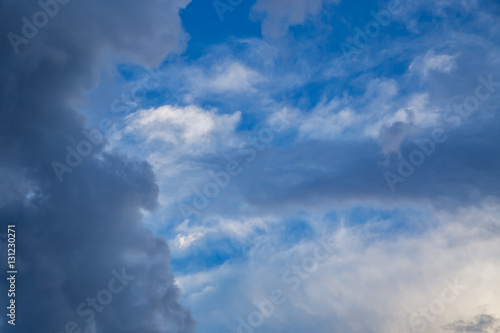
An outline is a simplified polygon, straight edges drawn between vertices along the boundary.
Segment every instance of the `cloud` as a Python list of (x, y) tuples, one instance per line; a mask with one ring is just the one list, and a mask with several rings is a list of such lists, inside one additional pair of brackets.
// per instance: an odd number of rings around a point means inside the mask
[[(313, 229), (314, 237), (290, 243), (278, 239), (284, 232), (279, 228), (287, 223), (283, 220), (268, 229), (243, 258), (235, 258), (219, 267), (180, 276), (180, 285), (188, 302), (200, 316), (200, 320), (207, 322), (211, 331), (221, 330), (236, 331), (239, 317), (246, 321), (253, 311), (259, 311), (259, 304), (271, 299), (272, 290), (281, 289), (284, 293), (287, 301), (275, 307), (271, 315), (265, 316), (262, 324), (254, 328), (264, 332), (272, 332), (280, 328), (292, 332), (301, 332), (311, 328), (318, 332), (339, 332), (352, 331), (375, 332), (412, 332), (425, 326), (425, 332), (441, 332), (441, 327), (461, 316), (475, 312), (478, 307), (487, 303), (492, 313), (497, 313), (500, 307), (497, 297), (499, 291), (495, 279), (499, 271), (494, 262), (499, 253), (498, 240), (500, 232), (497, 216), (499, 207), (497, 200), (487, 200), (476, 206), (463, 207), (455, 212), (443, 210), (416, 211), (404, 208), (384, 218), (369, 218), (360, 223), (350, 214), (350, 210), (336, 210), (339, 219), (332, 220), (323, 214), (302, 216)], [(285, 274), (295, 266), (306, 267), (308, 261), (321, 246), (317, 241), (330, 238), (334, 254), (326, 261), (294, 274)], [(461, 290), (445, 291), (448, 300), (443, 310), (429, 312), (432, 318), (427, 320), (422, 309), (431, 307), (451, 283), (460, 286)], [(454, 323), (453, 328), (482, 325), (483, 329), (493, 327), (484, 318), (476, 323)], [(199, 295), (207, 286), (211, 286), (210, 293)], [(191, 295), (196, 296), (196, 301), (190, 301)], [(405, 222), (406, 228), (396, 227)], [(212, 304), (208, 311), (206, 304)], [(421, 323), (415, 325), (417, 318)], [(415, 226), (411, 231), (409, 225)]]
[(137, 136), (147, 143), (159, 142), (165, 145), (173, 147), (186, 154), (190, 153), (195, 154), (202, 151), (206, 153), (214, 150), (215, 140), (222, 140), (227, 139), (231, 136), (241, 119), (241, 112), (236, 112), (230, 115), (218, 115), (215, 111), (209, 110), (205, 110), (193, 105), (184, 107), (170, 106), (166, 105), (155, 109), (142, 110), (130, 115), (126, 119), (127, 125), (123, 132), (125, 135), (130, 134)]
[[(252, 70), (237, 62), (225, 64), (224, 66), (218, 66), (215, 70), (215, 74), (209, 85), (208, 83), (206, 87), (210, 86), (214, 91), (221, 92), (232, 91), (243, 92), (254, 89), (251, 87), (261, 79), (260, 76), (256, 71)], [(195, 78), (199, 82), (199, 76)]]
[(311, 115), (305, 118), (300, 124), (299, 131), (302, 136), (314, 139), (333, 139), (353, 125), (358, 124), (361, 117), (348, 107), (344, 109), (339, 110), (336, 112), (331, 109), (336, 109), (335, 100), (333, 100), (325, 107), (322, 105), (317, 107), (312, 111)]
[[(118, 149), (127, 153), (145, 159), (151, 164), (158, 178), (158, 184), (161, 190), (159, 201), (162, 207), (167, 207), (178, 202), (178, 200), (192, 194), (192, 187), (209, 179), (208, 172), (211, 165), (215, 168), (222, 160), (218, 155), (225, 152), (229, 149), (236, 149), (244, 140), (236, 133), (236, 129), (241, 123), (241, 112), (237, 111), (230, 114), (220, 114), (216, 108), (205, 109), (195, 105), (179, 106), (166, 105), (156, 108), (141, 110), (131, 114), (125, 118), (124, 126), (113, 134), (109, 150)], [(163, 221), (153, 218), (153, 225), (163, 224)], [(168, 212), (177, 216), (178, 211)]]
[(219, 239), (228, 237), (242, 243), (247, 243), (251, 237), (255, 237), (259, 231), (266, 230), (278, 221), (268, 218), (264, 219), (259, 217), (251, 218), (226, 218), (219, 216), (203, 219), (203, 224), (192, 223), (188, 220), (185, 220), (174, 229), (178, 233), (173, 241), (174, 246), (173, 250), (185, 250), (196, 242), (204, 242), (213, 239)]
[(325, 3), (336, 3), (340, 0), (314, 0), (310, 1), (302, 0), (292, 0), (285, 2), (277, 0), (258, 0), (252, 9), (254, 17), (262, 20), (262, 34), (267, 37), (278, 38), (287, 33), (289, 27), (291, 26), (303, 24), (308, 19), (319, 14)]
[(423, 57), (412, 62), (409, 67), (410, 71), (415, 71), (419, 72), (422, 76), (427, 77), (430, 71), (434, 71), (449, 74), (455, 69), (455, 61), (456, 55), (451, 55), (443, 54), (435, 55), (434, 52), (430, 51)]
[(466, 321), (462, 320), (458, 320), (452, 323), (443, 326), (443, 330), (452, 331), (456, 333), (461, 332), (476, 332), (480, 333), (499, 332), (500, 330), (500, 325), (497, 326), (498, 320), (494, 316), (487, 314), (482, 314), (475, 316), (472, 320)]
[[(18, 316), (15, 328), (16, 332), (60, 332), (75, 324), (84, 331), (88, 328), (105, 332), (144, 333), (163, 332), (166, 328), (173, 332), (194, 332), (195, 323), (190, 313), (178, 302), (179, 293), (170, 270), (170, 253), (165, 240), (156, 236), (141, 223), (142, 212), (155, 210), (158, 206), (158, 187), (151, 166), (145, 162), (103, 150), (101, 146), (94, 146), (80, 165), (59, 182), (51, 166), (52, 161), (65, 162), (67, 146), (73, 147), (86, 137), (82, 135), (87, 119), (75, 107), (85, 94), (98, 80), (103, 66), (114, 61), (136, 61), (145, 66), (157, 65), (170, 52), (182, 50), (186, 36), (180, 23), (179, 10), (187, 5), (188, 1), (150, 1), (143, 3), (132, 1), (73, 1), (59, 8), (59, 13), (15, 54), (7, 38), (2, 38), (0, 53), (1, 67), (0, 112), (1, 174), (12, 179), (0, 185), (0, 227), (5, 231), (8, 224), (16, 224), (18, 282), (16, 294)], [(20, 1), (1, 4), (0, 33), (4, 37), (10, 32), (20, 33), (23, 15), (29, 18), (40, 9), (36, 1)], [(90, 310), (89, 298), (103, 299), (101, 291), (108, 287), (114, 273), (135, 277), (106, 307)], [(77, 312), (82, 303), (88, 315), (95, 313), (95, 322)], [(6, 240), (1, 240), (0, 253), (6, 258)], [(11, 326), (2, 320), (0, 330), (8, 332)], [(1, 288), (7, 290), (7, 280), (0, 281)], [(0, 303), (5, 309), (7, 298), (1, 297)]]
[(227, 56), (226, 52), (222, 51), (220, 57), (213, 58), (213, 54), (207, 59), (201, 59), (197, 64), (180, 64), (167, 69), (169, 76), (175, 76), (175, 86), (174, 81), (166, 82), (167, 85), (172, 85), (171, 89), (182, 90), (182, 102), (188, 104), (200, 100), (217, 97), (231, 98), (233, 95), (239, 98), (243, 95), (249, 94), (250, 95), (256, 92), (256, 87), (266, 79), (260, 73), (249, 66)]
[[(399, 20), (349, 64), (341, 63), (331, 44), (336, 35), (285, 46), (269, 41), (285, 35), (290, 26), (304, 24), (322, 15), (323, 1), (256, 1), (253, 11), (262, 20), (264, 39), (248, 38), (210, 48), (202, 58), (167, 62), (160, 68), (166, 79), (147, 106), (137, 105), (140, 111), (130, 114), (105, 147), (98, 148), (59, 185), (49, 165), (54, 160), (65, 161), (65, 146), (79, 142), (86, 119), (73, 108), (96, 82), (103, 65), (116, 61), (139, 61), (144, 67), (159, 63), (167, 53), (182, 50), (187, 38), (179, 23), (178, 11), (186, 2), (169, 2), (170, 10), (153, 1), (138, 9), (126, 2), (116, 8), (104, 1), (103, 15), (88, 23), (76, 16), (71, 30), (57, 19), (17, 57), (0, 50), (6, 65), (0, 74), (6, 84), (0, 89), (3, 108), (0, 139), (6, 148), (1, 154), (0, 174), (7, 179), (0, 187), (3, 221), (20, 221), (25, 239), (21, 245), (36, 256), (19, 256), (32, 278), (19, 301), (26, 301), (28, 291), (38, 300), (51, 293), (56, 298), (38, 314), (39, 301), (25, 308), (39, 329), (58, 329), (71, 319), (78, 304), (104, 287), (113, 269), (125, 268), (138, 278), (96, 318), (99, 330), (127, 332), (194, 331), (194, 321), (178, 300), (179, 292), (197, 315), (204, 331), (213, 332), (237, 326), (237, 316), (246, 316), (276, 287), (289, 288), (281, 279), (282, 273), (314, 252), (318, 235), (334, 234), (339, 244), (340, 256), (317, 270), (262, 327), (262, 331), (339, 331), (388, 332), (408, 329), (408, 316), (439, 297), (445, 279), (464, 278), (470, 289), (428, 328), (433, 331), (450, 322), (455, 330), (480, 324), (468, 320), (478, 304), (489, 303), (498, 312), (498, 289), (493, 281), (498, 253), (498, 139), (498, 95), (494, 94), (458, 126), (449, 120), (455, 103), (462, 102), (477, 87), (477, 76), (493, 73), (498, 66), (497, 22), (482, 11), (470, 15), (477, 31), (459, 29), (438, 10), (442, 25), (427, 33), (426, 22), (409, 20), (406, 27), (418, 27), (422, 32), (403, 35)], [(200, 216), (179, 220), (178, 205), (193, 195), (193, 189), (210, 181), (209, 171), (222, 171), (230, 158), (242, 162), (243, 169)], [(383, 176), (386, 170), (398, 171), (399, 157), (406, 158), (438, 126), (448, 139), (392, 194)], [(248, 164), (238, 146), (267, 125), (271, 114), (287, 115), (288, 126)], [(433, 9), (456, 5), (451, 1), (440, 1)], [(179, 276), (174, 279), (170, 271), (170, 260)], [(105, 20), (113, 8), (118, 19)], [(147, 221), (159, 236), (143, 227)], [(59, 314), (49, 322), (49, 312)], [(84, 16), (91, 10), (79, 7)], [(171, 243), (172, 256), (164, 239)], [(33, 331), (27, 322), (23, 328)]]

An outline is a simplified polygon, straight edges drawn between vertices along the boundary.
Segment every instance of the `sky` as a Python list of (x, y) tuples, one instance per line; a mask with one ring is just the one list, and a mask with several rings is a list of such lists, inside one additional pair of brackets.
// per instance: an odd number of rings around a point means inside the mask
[[(500, 332), (500, 3), (495, 0), (348, 1), (344, 0), (40, 0), (0, 0), (0, 244), (1, 332), (83, 333), (370, 332), (399, 333)], [(9, 296), (12, 287), (7, 258), (12, 224), (16, 234), (15, 296)], [(15, 318), (7, 308), (15, 300)]]

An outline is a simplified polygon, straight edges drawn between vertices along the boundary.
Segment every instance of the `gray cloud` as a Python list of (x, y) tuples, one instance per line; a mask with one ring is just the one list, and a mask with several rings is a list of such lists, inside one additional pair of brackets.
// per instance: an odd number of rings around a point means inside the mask
[[(154, 174), (147, 163), (96, 149), (60, 184), (51, 167), (51, 161), (64, 161), (66, 145), (72, 146), (84, 138), (81, 133), (86, 124), (86, 118), (72, 106), (96, 83), (102, 65), (109, 62), (110, 56), (123, 61), (135, 61), (148, 66), (156, 64), (169, 52), (181, 49), (185, 36), (177, 13), (188, 1), (73, 1), (59, 7), (59, 11), (28, 43), (19, 45), (19, 53), (15, 52), (6, 36), (10, 31), (21, 35), (22, 17), (31, 18), (40, 8), (36, 1), (1, 2), (0, 33), (2, 37), (0, 49), (0, 108), (0, 174), (3, 180), (0, 186), (0, 227), (3, 233), (9, 224), (17, 224), (17, 255), (18, 279), (16, 328), (11, 327), (4, 321), (0, 322), (3, 331), (13, 328), (17, 332), (63, 332), (68, 321), (75, 321), (83, 330), (86, 318), (75, 313), (78, 306), (107, 286), (114, 270), (132, 275), (136, 278), (100, 312), (96, 311), (96, 329), (103, 332), (194, 332), (194, 319), (178, 302), (178, 295), (169, 266), (170, 254), (165, 241), (155, 236), (141, 224), (141, 212), (156, 210), (158, 191)], [(6, 258), (5, 240), (1, 240), (1, 256)], [(7, 290), (6, 280), (1, 280), (0, 289)], [(1, 297), (0, 304), (5, 310), (6, 297)]]
[(458, 320), (452, 323), (445, 325), (442, 329), (457, 332), (474, 332), (481, 333), (500, 332), (500, 325), (498, 325), (498, 319), (491, 315), (487, 314), (481, 314), (476, 316), (471, 320), (466, 321), (462, 320)]

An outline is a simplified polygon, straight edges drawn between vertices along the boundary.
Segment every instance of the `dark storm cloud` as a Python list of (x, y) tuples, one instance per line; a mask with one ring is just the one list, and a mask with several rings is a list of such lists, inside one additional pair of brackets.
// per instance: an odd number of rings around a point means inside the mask
[[(96, 81), (102, 64), (108, 62), (111, 57), (152, 65), (158, 63), (168, 52), (176, 50), (185, 38), (178, 15), (178, 10), (186, 5), (188, 1), (71, 1), (58, 4), (58, 12), (47, 21), (27, 43), (19, 44), (17, 54), (8, 37), (10, 32), (22, 37), (23, 16), (30, 22), (41, 7), (37, 1), (1, 1), (0, 6), (0, 82), (0, 176), (0, 232), (5, 234), (8, 224), (17, 224), (17, 260), (18, 276), (16, 298), (17, 310), (16, 327), (6, 324), (4, 313), (0, 326), (2, 331), (29, 332), (64, 332), (68, 322), (74, 321), (84, 333), (91, 316), (76, 315), (77, 308), (106, 289), (117, 275), (134, 277), (120, 293), (114, 294), (111, 303), (95, 311), (95, 324), (98, 332), (194, 332), (194, 322), (189, 312), (178, 303), (178, 295), (169, 266), (170, 256), (166, 243), (141, 225), (141, 210), (156, 210), (158, 190), (153, 172), (148, 164), (115, 154), (102, 153), (96, 148), (63, 183), (59, 183), (51, 167), (51, 161), (64, 159), (66, 145), (74, 145), (84, 138), (81, 133), (86, 123), (85, 117), (72, 107)], [(6, 243), (1, 239), (1, 256), (6, 259)], [(0, 285), (3, 294), (9, 288), (3, 279)], [(0, 297), (0, 307), (6, 309), (6, 297)], [(6, 260), (2, 260), (1, 268), (5, 268)]]

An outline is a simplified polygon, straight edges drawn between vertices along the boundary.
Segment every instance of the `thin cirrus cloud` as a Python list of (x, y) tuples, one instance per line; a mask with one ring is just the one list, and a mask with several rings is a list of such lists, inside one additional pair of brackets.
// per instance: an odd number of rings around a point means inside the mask
[(337, 3), (341, 1), (337, 0), (315, 0), (311, 1), (295, 0), (284, 2), (277, 0), (258, 0), (252, 8), (252, 13), (255, 18), (262, 20), (262, 34), (267, 37), (276, 38), (284, 36), (290, 26), (300, 25), (306, 23), (307, 20), (319, 15), (325, 3)]

